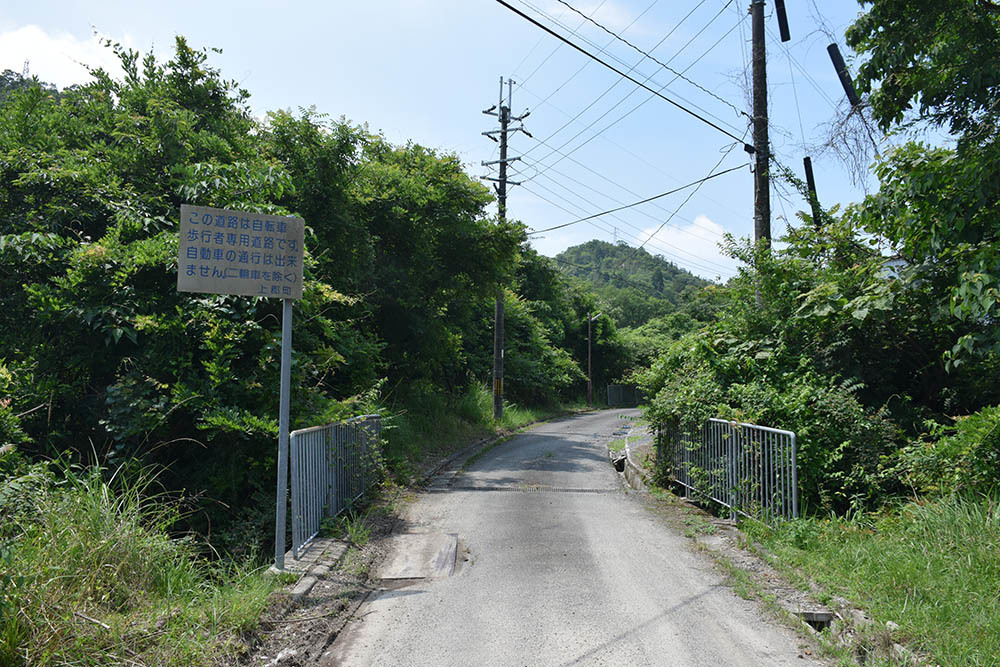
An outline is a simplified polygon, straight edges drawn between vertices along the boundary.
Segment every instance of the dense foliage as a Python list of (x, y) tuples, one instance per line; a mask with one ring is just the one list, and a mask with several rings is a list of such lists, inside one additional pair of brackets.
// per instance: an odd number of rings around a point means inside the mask
[(235, 562), (208, 561), (191, 539), (172, 539), (167, 529), (175, 523), (179, 507), (159, 501), (150, 477), (116, 474), (106, 470), (45, 463), (17, 466), (0, 463), (0, 664), (11, 667), (26, 665), (107, 665), (128, 663), (183, 666), (224, 663), (246, 650), (246, 638), (259, 623), (270, 594), (280, 583), (251, 561)]
[[(867, 110), (883, 128), (943, 126), (956, 134), (955, 148), (938, 148), (906, 141), (886, 154), (875, 166), (881, 189), (839, 215), (834, 209), (790, 232), (776, 250), (732, 243), (729, 252), (744, 263), (739, 275), (720, 293), (723, 303), (716, 322), (672, 345), (640, 379), (654, 400), (649, 414), (668, 425), (691, 429), (709, 416), (721, 416), (795, 430), (799, 435), (802, 494), (811, 511), (872, 507), (903, 491), (992, 493), (999, 483), (992, 466), (999, 456), (994, 405), (1000, 402), (997, 314), (1000, 307), (1000, 266), (996, 247), (1000, 230), (1000, 112), (995, 60), (1000, 32), (1000, 11), (994, 3), (971, 0), (951, 4), (920, 0), (875, 3), (848, 31), (848, 41), (866, 57), (860, 69), (860, 88), (869, 93)], [(970, 43), (985, 54), (982, 60), (967, 58)]]
[[(273, 500), (280, 323), (279, 301), (176, 292), (177, 219), (181, 203), (302, 216), (307, 224), (304, 297), (294, 305), (293, 428), (375, 410), (405, 415), (411, 405), (457, 410), (491, 377), (493, 302), (498, 286), (505, 290), (507, 306), (507, 399), (522, 404), (552, 403), (583, 395), (586, 385), (586, 313), (606, 309), (586, 287), (570, 283), (525, 245), (520, 223), (499, 223), (485, 211), (492, 195), (464, 172), (459, 159), (412, 143), (398, 147), (348, 121), (331, 121), (314, 111), (270, 113), (262, 122), (249, 112), (248, 94), (210, 65), (208, 51), (195, 49), (178, 37), (174, 57), (166, 63), (113, 45), (126, 73), (121, 81), (95, 69), (90, 83), (60, 91), (9, 72), (4, 74), (0, 112), (0, 426), (0, 445), (14, 444), (29, 458), (63, 453), (113, 466), (135, 459), (167, 466), (159, 482), (196, 498), (188, 523), (226, 550), (244, 550), (248, 536), (266, 537)], [(594, 321), (595, 381), (615, 380), (631, 365), (608, 316)], [(395, 427), (392, 438), (409, 432)]]

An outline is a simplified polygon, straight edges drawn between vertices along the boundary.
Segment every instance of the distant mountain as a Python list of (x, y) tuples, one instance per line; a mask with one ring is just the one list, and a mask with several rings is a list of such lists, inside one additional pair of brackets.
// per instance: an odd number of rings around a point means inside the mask
[(644, 249), (637, 250), (624, 243), (616, 245), (598, 240), (594, 240), (568, 248), (553, 259), (561, 273), (586, 283), (595, 290), (612, 309), (611, 315), (619, 326), (638, 327), (651, 319), (665, 315), (682, 308), (692, 299), (695, 292), (712, 283), (694, 275), (659, 256), (652, 255)]

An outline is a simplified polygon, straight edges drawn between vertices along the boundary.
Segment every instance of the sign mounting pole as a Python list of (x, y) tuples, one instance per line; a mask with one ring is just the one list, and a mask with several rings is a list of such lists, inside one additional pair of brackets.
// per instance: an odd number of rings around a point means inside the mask
[(284, 569), (289, 467), (289, 422), (293, 300), (303, 297), (304, 221), (300, 218), (182, 204), (179, 228), (177, 291), (278, 298), (282, 299), (282, 323), (280, 377), (278, 467), (275, 531), (275, 568), (280, 571)]
[(282, 339), (280, 375), (279, 432), (276, 515), (275, 546), (275, 568), (280, 571), (284, 569), (286, 522), (287, 486), (288, 480), (290, 386), (293, 300), (283, 298), (282, 321)]

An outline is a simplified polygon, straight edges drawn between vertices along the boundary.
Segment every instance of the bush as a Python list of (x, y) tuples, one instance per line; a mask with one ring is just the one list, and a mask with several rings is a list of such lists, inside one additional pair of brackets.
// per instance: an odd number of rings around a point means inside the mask
[(991, 406), (983, 409), (971, 415), (957, 419), (953, 428), (931, 423), (929, 440), (912, 444), (901, 452), (901, 466), (905, 479), (916, 491), (938, 495), (957, 493), (968, 493), (978, 495), (994, 494), (1000, 487), (1000, 406)]
[(732, 411), (728, 417), (792, 431), (797, 435), (800, 498), (803, 511), (842, 511), (876, 507), (896, 482), (884, 473), (886, 460), (896, 451), (900, 437), (896, 425), (881, 412), (869, 413), (856, 397), (857, 386), (804, 369), (783, 378), (783, 383), (761, 380), (730, 386), (727, 393), (728, 403)]
[(772, 355), (751, 357), (738, 347), (728, 347), (723, 339), (717, 346), (703, 333), (681, 338), (646, 372), (637, 377), (646, 394), (653, 397), (646, 413), (650, 420), (671, 429), (694, 432), (709, 418), (719, 417), (793, 431), (797, 434), (800, 496), (803, 511), (843, 511), (876, 506), (897, 482), (885, 472), (887, 460), (898, 448), (900, 440), (899, 428), (881, 410), (871, 411), (856, 396), (861, 386), (816, 372), (807, 358), (791, 359), (780, 351)]

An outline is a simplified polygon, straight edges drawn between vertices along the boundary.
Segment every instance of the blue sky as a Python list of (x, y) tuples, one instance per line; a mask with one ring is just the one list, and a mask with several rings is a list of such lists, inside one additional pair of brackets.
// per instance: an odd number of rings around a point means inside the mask
[[(524, 182), (509, 192), (508, 215), (540, 230), (658, 194), (748, 161), (749, 156), (726, 135), (679, 110), (553, 38), (493, 0), (370, 0), (363, 2), (70, 2), (9, 0), (0, 12), (0, 68), (21, 70), (27, 59), (31, 73), (62, 86), (87, 79), (81, 62), (112, 67), (111, 54), (99, 46), (94, 31), (130, 47), (168, 57), (175, 34), (185, 35), (193, 46), (222, 48), (211, 62), (250, 91), (254, 113), (313, 106), (332, 117), (365, 124), (397, 143), (411, 141), (458, 155), (473, 176), (489, 174), (480, 162), (496, 159), (495, 145), (480, 133), (495, 127), (495, 120), (480, 112), (498, 101), (500, 77), (514, 78), (513, 111), (531, 111), (524, 124), (534, 138), (519, 133), (511, 137), (510, 155), (524, 158), (512, 165), (512, 179)], [(749, 112), (749, 0), (566, 0), (578, 13), (559, 0), (508, 0), (512, 5), (652, 87), (740, 137), (749, 121), (737, 111)], [(820, 200), (826, 206), (858, 201), (874, 183), (854, 183), (845, 164), (819, 149), (837, 112), (846, 110), (846, 101), (825, 49), (834, 38), (851, 63), (842, 33), (860, 10), (853, 0), (787, 2), (792, 42), (780, 44), (772, 0), (766, 2), (772, 151), (802, 177), (802, 156), (812, 154)], [(747, 167), (706, 182), (685, 204), (689, 189), (641, 206), (536, 236), (531, 243), (546, 256), (593, 238), (639, 245), (705, 278), (730, 277), (736, 265), (716, 246), (725, 231), (742, 238), (753, 234), (753, 180)], [(784, 189), (772, 193), (772, 227), (776, 237), (806, 204), (796, 193)], [(670, 66), (672, 73), (583, 18), (582, 13)]]

